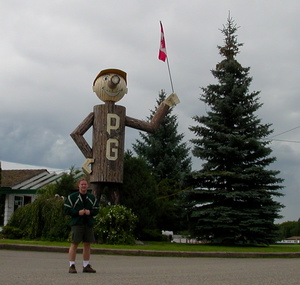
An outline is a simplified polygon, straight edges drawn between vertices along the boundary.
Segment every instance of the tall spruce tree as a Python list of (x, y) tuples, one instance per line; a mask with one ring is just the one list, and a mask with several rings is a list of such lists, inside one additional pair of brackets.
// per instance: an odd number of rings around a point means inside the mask
[(194, 144), (193, 155), (204, 161), (201, 170), (194, 172), (194, 188), (188, 195), (188, 201), (192, 204), (190, 220), (193, 234), (201, 238), (217, 242), (270, 243), (276, 236), (274, 220), (280, 217), (279, 212), (283, 205), (273, 199), (282, 195), (278, 190), (282, 188), (283, 179), (277, 177), (279, 171), (270, 170), (269, 165), (277, 159), (270, 156), (271, 150), (267, 137), (274, 131), (270, 129), (271, 124), (263, 124), (255, 113), (262, 105), (259, 101), (258, 92), (250, 92), (249, 89), (252, 79), (249, 75), (249, 67), (243, 67), (236, 59), (239, 49), (244, 44), (238, 43), (236, 32), (238, 28), (232, 18), (228, 17), (227, 22), (220, 31), (225, 35), (224, 46), (218, 46), (219, 52), (223, 59), (211, 72), (218, 82), (201, 89), (202, 93), (200, 98), (209, 108), (207, 115), (192, 117), (200, 125), (189, 127), (196, 137), (190, 141)]
[[(182, 198), (178, 194), (181, 189), (185, 187), (186, 178), (191, 174), (191, 158), (186, 143), (182, 142), (184, 134), (178, 134), (177, 130), (178, 126), (177, 120), (177, 116), (171, 114), (172, 109), (170, 109), (157, 131), (153, 134), (140, 132), (141, 140), (137, 140), (133, 147), (138, 156), (144, 159), (150, 168), (152, 174), (155, 178), (157, 185), (158, 197), (157, 195), (159, 205), (157, 213), (157, 229), (179, 231), (183, 227), (180, 221), (183, 215), (183, 210), (178, 200)], [(151, 115), (149, 119), (153, 116), (160, 103), (166, 99), (166, 94), (162, 89), (156, 102), (157, 104), (154, 111), (151, 111)]]
[[(169, 179), (182, 185), (184, 180), (191, 170), (191, 159), (189, 155), (189, 149), (186, 143), (181, 142), (185, 134), (178, 134), (177, 130), (178, 126), (177, 120), (177, 116), (171, 114), (173, 109), (171, 108), (158, 129), (154, 134), (140, 132), (141, 140), (137, 140), (133, 147), (138, 156), (145, 159), (147, 163), (152, 169), (152, 173), (158, 182), (159, 182), (165, 179)], [(151, 111), (150, 119), (152, 118), (160, 103), (166, 99), (166, 94), (162, 89), (156, 102), (157, 104), (154, 111)]]
[[(7, 195), (1, 194), (0, 195), (0, 226), (3, 226), (4, 222), (4, 212), (5, 200), (5, 196)], [(2, 173), (1, 160), (0, 162), (0, 189), (2, 185)]]

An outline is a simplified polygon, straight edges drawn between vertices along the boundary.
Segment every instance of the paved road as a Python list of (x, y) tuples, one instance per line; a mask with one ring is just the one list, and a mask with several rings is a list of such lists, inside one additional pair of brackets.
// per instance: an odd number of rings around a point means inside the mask
[(45, 284), (84, 285), (124, 285), (128, 284), (135, 285), (145, 285), (152, 284), (163, 285), (168, 284), (177, 285), (249, 285), (300, 285), (300, 258), (207, 258), (163, 257), (133, 256), (101, 255), (92, 255), (91, 265), (97, 270), (97, 274), (88, 274), (80, 272), (82, 254), (78, 254), (77, 274), (68, 274), (67, 253), (47, 252), (17, 251), (10, 250), (0, 250), (0, 281), (1, 285), (41, 285)]

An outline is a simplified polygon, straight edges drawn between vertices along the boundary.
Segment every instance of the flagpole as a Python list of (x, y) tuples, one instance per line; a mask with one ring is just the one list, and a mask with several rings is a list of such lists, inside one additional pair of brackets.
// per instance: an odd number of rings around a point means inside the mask
[(170, 81), (172, 92), (173, 94), (174, 92), (174, 90), (172, 78), (169, 65), (168, 56), (167, 59), (167, 64), (169, 75)]
[(166, 49), (166, 45), (165, 40), (163, 26), (161, 20), (160, 22), (161, 34), (161, 38), (160, 45), (159, 54), (158, 58), (163, 61), (167, 60), (167, 64), (169, 76), (171, 85), (172, 93), (174, 93), (174, 89), (173, 84), (171, 73), (169, 63)]

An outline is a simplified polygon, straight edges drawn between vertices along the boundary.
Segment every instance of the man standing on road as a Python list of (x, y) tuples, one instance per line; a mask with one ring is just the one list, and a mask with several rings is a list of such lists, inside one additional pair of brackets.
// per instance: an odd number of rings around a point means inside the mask
[(71, 245), (69, 249), (69, 258), (70, 264), (69, 273), (77, 273), (75, 265), (76, 253), (79, 243), (83, 241), (83, 272), (88, 273), (95, 273), (96, 271), (91, 267), (90, 262), (90, 247), (91, 243), (95, 242), (93, 227), (94, 223), (94, 216), (98, 214), (99, 210), (99, 203), (94, 195), (88, 192), (88, 183), (86, 179), (80, 179), (78, 183), (78, 187), (79, 191), (71, 194), (66, 198), (64, 205), (64, 210), (66, 214), (71, 216), (71, 230), (72, 232)]

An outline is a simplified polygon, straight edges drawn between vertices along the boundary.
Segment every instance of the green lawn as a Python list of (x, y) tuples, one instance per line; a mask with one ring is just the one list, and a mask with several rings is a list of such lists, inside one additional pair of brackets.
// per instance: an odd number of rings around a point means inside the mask
[[(300, 252), (300, 245), (297, 244), (293, 245), (272, 245), (264, 247), (258, 246), (219, 246), (215, 245), (193, 244), (180, 244), (165, 242), (144, 242), (144, 245), (108, 245), (98, 244), (92, 245), (93, 248), (116, 249), (146, 250), (165, 251), (182, 251), (205, 252), (257, 252), (268, 253), (272, 252), (276, 253), (285, 252)], [(68, 247), (70, 243), (64, 242), (35, 241), (2, 239), (1, 239), (0, 243), (20, 244), (48, 246), (57, 246)]]

